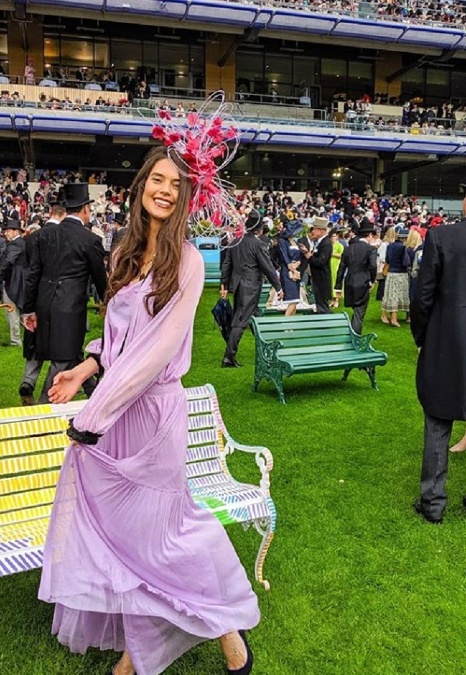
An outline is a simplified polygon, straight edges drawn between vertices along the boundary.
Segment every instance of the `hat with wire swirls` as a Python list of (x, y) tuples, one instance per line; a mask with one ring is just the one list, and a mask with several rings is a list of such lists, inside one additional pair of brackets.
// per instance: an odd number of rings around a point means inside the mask
[[(157, 117), (152, 133), (154, 139), (162, 142), (167, 148), (168, 156), (175, 152), (181, 163), (180, 173), (191, 180), (193, 186), (190, 207), (190, 220), (192, 224), (203, 224), (203, 235), (220, 237), (234, 226), (239, 237), (245, 230), (244, 221), (236, 207), (237, 201), (233, 192), (235, 185), (220, 178), (220, 173), (233, 158), (238, 148), (240, 140), (239, 128), (229, 113), (229, 105), (225, 101), (224, 91), (217, 91), (207, 98), (197, 112), (188, 113), (186, 118), (173, 118), (169, 111), (160, 109), (156, 111)], [(210, 112), (215, 104), (216, 110)]]

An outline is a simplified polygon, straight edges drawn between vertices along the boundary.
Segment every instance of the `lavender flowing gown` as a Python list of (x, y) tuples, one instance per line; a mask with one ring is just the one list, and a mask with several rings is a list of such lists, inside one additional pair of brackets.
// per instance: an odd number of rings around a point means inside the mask
[(96, 446), (75, 445), (69, 446), (60, 476), (45, 548), (39, 599), (56, 604), (52, 632), (72, 651), (84, 653), (88, 647), (129, 651), (138, 675), (155, 675), (164, 671), (176, 658), (195, 645), (234, 630), (252, 628), (260, 621), (257, 600), (242, 566), (221, 524), (209, 513), (195, 505), (189, 493), (185, 471), (188, 428), (187, 400), (179, 379), (190, 367), (193, 320), (204, 282), (203, 261), (197, 250), (185, 241), (180, 268), (180, 289), (164, 309), (153, 319), (144, 308), (144, 297), (149, 287), (149, 280), (129, 285), (118, 292), (108, 305), (102, 360), (106, 373), (89, 401), (75, 419), (76, 428), (104, 434)]

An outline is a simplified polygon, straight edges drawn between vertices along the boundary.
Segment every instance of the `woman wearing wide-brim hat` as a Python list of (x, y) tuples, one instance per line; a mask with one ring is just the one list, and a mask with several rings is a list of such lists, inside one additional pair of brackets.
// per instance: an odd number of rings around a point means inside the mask
[(408, 321), (409, 315), (409, 283), (407, 254), (405, 246), (405, 242), (409, 233), (408, 229), (402, 228), (397, 231), (396, 240), (389, 244), (386, 253), (386, 263), (388, 263), (388, 272), (386, 278), (385, 288), (382, 303), (382, 312), (390, 315), (389, 324), (393, 327), (399, 328), (398, 316), (398, 312), (402, 311), (406, 312)]

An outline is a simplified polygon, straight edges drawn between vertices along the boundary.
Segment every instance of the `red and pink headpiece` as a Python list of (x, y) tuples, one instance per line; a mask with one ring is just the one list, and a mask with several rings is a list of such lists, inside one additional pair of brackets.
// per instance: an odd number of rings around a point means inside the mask
[(182, 163), (181, 173), (192, 181), (193, 189), (190, 207), (190, 218), (193, 223), (202, 223), (204, 235), (220, 236), (233, 226), (239, 236), (243, 230), (242, 219), (236, 208), (237, 201), (233, 192), (235, 186), (219, 177), (220, 172), (233, 158), (239, 146), (240, 134), (237, 124), (229, 113), (229, 104), (225, 103), (225, 95), (222, 90), (210, 95), (197, 112), (188, 113), (185, 118), (173, 117), (169, 111), (163, 109), (157, 110), (156, 123), (152, 132), (153, 138), (163, 142), (167, 149), (169, 157), (174, 150)]

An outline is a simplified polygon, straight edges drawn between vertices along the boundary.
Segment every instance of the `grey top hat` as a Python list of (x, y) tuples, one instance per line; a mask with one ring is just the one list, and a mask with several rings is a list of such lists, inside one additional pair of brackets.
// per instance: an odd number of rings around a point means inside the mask
[(89, 192), (89, 187), (87, 183), (69, 183), (64, 186), (63, 190), (64, 202), (63, 204), (67, 210), (78, 209), (83, 206), (94, 202), (94, 200), (90, 199)]
[(327, 218), (316, 216), (313, 221), (313, 227), (314, 229), (318, 229), (327, 230), (329, 226), (329, 221)]

